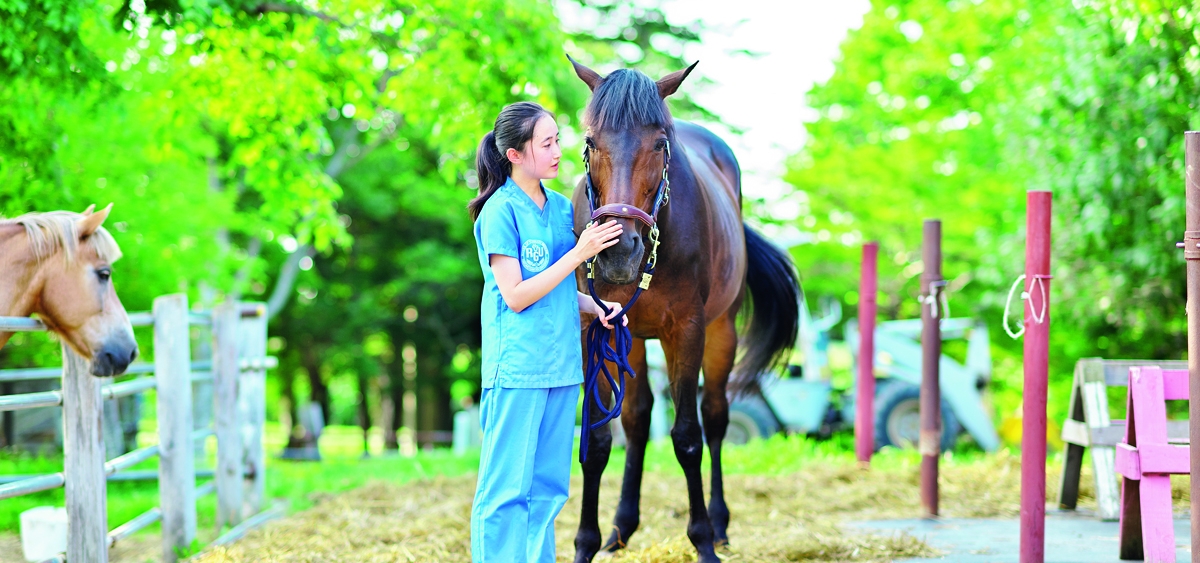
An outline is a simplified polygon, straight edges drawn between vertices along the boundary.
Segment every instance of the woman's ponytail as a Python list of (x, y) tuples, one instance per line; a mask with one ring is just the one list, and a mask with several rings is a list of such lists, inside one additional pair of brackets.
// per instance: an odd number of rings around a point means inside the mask
[(478, 218), (485, 203), (498, 188), (504, 184), (511, 173), (512, 163), (501, 153), (496, 144), (494, 131), (490, 131), (482, 138), (477, 153), (475, 170), (479, 188), (479, 194), (469, 202), (468, 208), (472, 221)]
[(468, 204), (468, 209), (473, 222), (478, 218), (487, 200), (505, 183), (512, 172), (512, 164), (505, 154), (510, 147), (519, 152), (523, 151), (527, 142), (532, 139), (534, 128), (538, 119), (544, 115), (551, 115), (541, 106), (532, 102), (517, 102), (504, 107), (497, 118), (494, 129), (486, 134), (481, 141), (477, 152), (475, 169), (479, 192)]

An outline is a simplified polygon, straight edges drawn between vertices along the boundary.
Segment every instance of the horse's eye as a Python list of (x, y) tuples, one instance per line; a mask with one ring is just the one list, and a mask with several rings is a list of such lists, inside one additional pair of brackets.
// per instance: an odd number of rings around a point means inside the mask
[(655, 151), (662, 151), (666, 149), (668, 140), (664, 139), (659, 139), (655, 145)]
[(100, 281), (104, 282), (108, 281), (111, 277), (111, 270), (107, 268), (101, 268), (103, 269), (96, 270), (96, 274)]
[(590, 137), (585, 137), (585, 142), (586, 146), (590, 149), (596, 149), (596, 146), (593, 139)]

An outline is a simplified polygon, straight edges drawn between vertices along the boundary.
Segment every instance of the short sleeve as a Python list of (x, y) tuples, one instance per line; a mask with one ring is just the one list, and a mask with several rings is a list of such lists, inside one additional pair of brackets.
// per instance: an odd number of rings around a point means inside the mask
[(518, 257), (518, 251), (519, 241), (515, 215), (513, 213), (511, 207), (500, 202), (495, 201), (496, 205), (485, 205), (479, 218), (478, 239), (484, 255), (496, 254), (514, 257)]

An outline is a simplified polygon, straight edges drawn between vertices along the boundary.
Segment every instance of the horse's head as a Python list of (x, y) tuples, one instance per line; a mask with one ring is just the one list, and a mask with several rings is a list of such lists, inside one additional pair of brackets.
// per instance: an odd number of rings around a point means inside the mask
[(24, 225), (32, 251), (39, 265), (35, 279), (40, 279), (42, 289), (34, 302), (34, 310), (42, 321), (78, 353), (91, 361), (93, 376), (110, 376), (122, 374), (139, 353), (128, 316), (114, 289), (112, 281), (112, 265), (121, 255), (119, 248), (109, 233), (101, 226), (110, 213), (112, 204), (97, 213), (92, 205), (81, 214), (62, 212), (32, 214), (15, 219)]
[(626, 69), (618, 70), (605, 77), (571, 59), (577, 74), (591, 89), (593, 96), (585, 110), (586, 142), (585, 157), (588, 161), (594, 193), (589, 194), (594, 210), (600, 210), (597, 221), (620, 221), (623, 229), (617, 244), (601, 252), (597, 257), (597, 270), (602, 280), (614, 284), (627, 284), (635, 281), (642, 264), (647, 237), (655, 220), (655, 202), (661, 200), (674, 136), (673, 122), (664, 100), (675, 91), (695, 66), (670, 74), (656, 82), (640, 72)]

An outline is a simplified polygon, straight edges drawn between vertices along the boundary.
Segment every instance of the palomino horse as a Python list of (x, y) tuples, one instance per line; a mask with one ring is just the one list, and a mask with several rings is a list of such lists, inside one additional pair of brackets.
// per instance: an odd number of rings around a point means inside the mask
[[(598, 427), (589, 434), (580, 525), (575, 539), (576, 563), (588, 563), (600, 549), (614, 551), (626, 545), (639, 523), (639, 498), (645, 448), (648, 441), (652, 396), (646, 372), (645, 339), (659, 339), (665, 352), (676, 417), (671, 432), (675, 454), (685, 473), (690, 509), (687, 533), (703, 563), (718, 563), (713, 546), (726, 543), (729, 512), (724, 499), (721, 466), (721, 445), (728, 423), (727, 382), (734, 391), (753, 386), (756, 376), (772, 366), (792, 347), (798, 328), (800, 290), (798, 277), (788, 255), (741, 222), (740, 168), (729, 146), (704, 127), (672, 120), (665, 103), (695, 65), (655, 81), (634, 70), (617, 70), (605, 78), (572, 60), (577, 74), (594, 93), (584, 114), (591, 190), (586, 177), (574, 190), (575, 224), (578, 229), (591, 220), (623, 222), (619, 243), (601, 253), (595, 261), (597, 292), (603, 299), (625, 303), (633, 296), (639, 270), (657, 250), (653, 283), (627, 315), (634, 340), (628, 361), (639, 377), (627, 382), (621, 419), (627, 438), (625, 474), (611, 535), (602, 547), (597, 512), (600, 477), (609, 457), (612, 439), (607, 426)], [(731, 382), (739, 338), (735, 320), (748, 289), (753, 307), (742, 338), (745, 347)], [(711, 502), (706, 511), (701, 477), (702, 439), (706, 439), (712, 462)], [(700, 417), (696, 407), (700, 368), (705, 372)], [(584, 407), (592, 409), (591, 420), (601, 420), (601, 412), (589, 396)], [(581, 291), (587, 291), (583, 269), (576, 275)], [(610, 397), (608, 381), (601, 377), (603, 396)]]
[[(7, 220), (0, 219), (0, 316), (24, 317), (36, 313), (42, 321), (77, 353), (91, 361), (93, 376), (121, 375), (139, 352), (127, 314), (116, 294), (112, 282), (112, 263), (120, 258), (121, 252), (111, 235), (101, 226), (110, 213), (111, 204), (99, 212), (93, 212), (94, 206), (89, 206), (82, 214), (63, 211), (31, 213)], [(0, 332), (0, 348), (7, 342), (13, 333)]]

